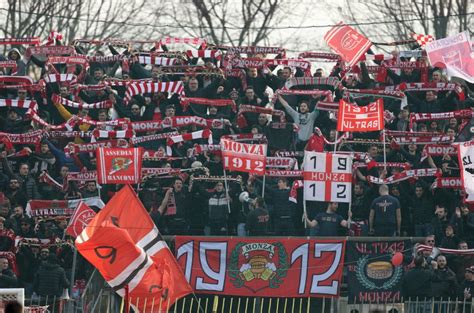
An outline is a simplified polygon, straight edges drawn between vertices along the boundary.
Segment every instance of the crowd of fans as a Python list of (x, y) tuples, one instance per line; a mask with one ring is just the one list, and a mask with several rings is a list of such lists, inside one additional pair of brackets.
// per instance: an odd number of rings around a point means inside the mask
[[(366, 152), (366, 159), (353, 161), (364, 164), (368, 161), (383, 162), (384, 148), (379, 139), (382, 132), (356, 133), (341, 141), (336, 131), (337, 114), (316, 108), (318, 101), (337, 101), (345, 96), (344, 89), (365, 89), (420, 81), (419, 69), (388, 69), (385, 82), (378, 82), (361, 61), (359, 74), (343, 73), (343, 64), (338, 60), (330, 72), (319, 67), (310, 74), (318, 78), (333, 77), (342, 81), (336, 86), (303, 86), (305, 90), (321, 89), (330, 91), (331, 95), (278, 94), (288, 81), (309, 74), (299, 68), (269, 65), (262, 68), (243, 68), (240, 75), (227, 75), (227, 69), (221, 66), (228, 51), (222, 48), (224, 58), (197, 58), (173, 52), (170, 44), (152, 52), (109, 46), (110, 53), (102, 45), (88, 54), (122, 56), (113, 62), (90, 62), (90, 67), (80, 81), (43, 82), (41, 90), (19, 84), (9, 87), (4, 80), (0, 88), (0, 99), (35, 100), (38, 105), (36, 114), (47, 123), (35, 122), (25, 108), (6, 106), (0, 107), (0, 138), (10, 138), (4, 134), (24, 134), (40, 128), (44, 131), (38, 144), (15, 144), (2, 139), (0, 146), (1, 169), (0, 174), (0, 243), (2, 251), (15, 253), (16, 272), (10, 258), (1, 258), (0, 288), (20, 286), (26, 288), (26, 295), (60, 296), (69, 283), (72, 260), (71, 238), (65, 233), (69, 217), (33, 218), (25, 214), (29, 200), (70, 200), (100, 196), (105, 203), (121, 187), (117, 185), (99, 185), (94, 181), (67, 181), (69, 173), (96, 171), (95, 153), (67, 153), (69, 143), (82, 144), (106, 139), (80, 135), (98, 129), (109, 131), (119, 130), (122, 126), (90, 124), (88, 120), (104, 122), (119, 119), (129, 122), (160, 121), (178, 116), (192, 116), (225, 121), (222, 128), (211, 128), (213, 142), (217, 144), (223, 135), (252, 134), (249, 143), (268, 142), (268, 156), (295, 158), (300, 169), (304, 150)], [(261, 177), (227, 171), (228, 182), (224, 181), (222, 156), (214, 151), (195, 152), (195, 144), (208, 144), (207, 138), (185, 141), (168, 147), (166, 138), (135, 143), (154, 155), (143, 158), (143, 167), (185, 169), (174, 175), (145, 177), (136, 187), (144, 205), (162, 233), (173, 235), (329, 236), (346, 235), (404, 236), (429, 237), (437, 247), (456, 249), (474, 249), (474, 214), (461, 189), (432, 188), (435, 177), (415, 177), (388, 185), (380, 185), (368, 180), (368, 176), (384, 179), (401, 172), (397, 167), (355, 167), (352, 204), (307, 202), (307, 213), (303, 212), (302, 188), (295, 188), (297, 177)], [(409, 105), (402, 107), (399, 99), (384, 98), (385, 109), (393, 116), (386, 122), (385, 129), (404, 132), (410, 131), (409, 113), (435, 113), (469, 109), (473, 104), (474, 86), (458, 80), (465, 96), (461, 98), (453, 91), (406, 92)], [(386, 140), (386, 162), (406, 163), (411, 169), (438, 168), (442, 177), (460, 177), (457, 159), (449, 155), (423, 157), (423, 146), (415, 143), (404, 145)], [(465, 277), (472, 285), (473, 263), (459, 265), (460, 273), (450, 270), (451, 260), (439, 255), (435, 261), (427, 263), (434, 268), (433, 288), (437, 297), (453, 296)], [(65, 72), (70, 66), (48, 64), (46, 57), (40, 55), (23, 58), (18, 49), (11, 49), (3, 59), (15, 61), (17, 66), (14, 76), (31, 76), (36, 82), (51, 74)], [(183, 81), (185, 94), (162, 92), (138, 94), (126, 102), (126, 81), (145, 80), (153, 82)], [(450, 136), (454, 140), (461, 131), (462, 118), (415, 123), (415, 130)], [(178, 63), (171, 67), (133, 62), (124, 67), (123, 59), (151, 54), (163, 57), (175, 57)], [(236, 104), (236, 111), (224, 106), (182, 105), (183, 95), (189, 98), (232, 99)], [(53, 100), (53, 93), (73, 102), (94, 103), (111, 100), (113, 107), (93, 109), (69, 107)], [(134, 132), (135, 138), (174, 131), (184, 134), (203, 128), (191, 126)], [(70, 130), (79, 131), (71, 138), (54, 135), (54, 127), (72, 118), (78, 121)], [(272, 114), (238, 111), (243, 104), (285, 112), (283, 121)], [(429, 82), (449, 82), (442, 69), (429, 68)], [(423, 280), (413, 278), (406, 287), (421, 291), (427, 288)], [(78, 55), (86, 54), (87, 44), (77, 43), (74, 47)], [(361, 106), (375, 99), (371, 96), (352, 99)], [(40, 239), (15, 244), (15, 237)], [(87, 270), (77, 271), (76, 279), (87, 278)], [(271, 56), (257, 53), (248, 57), (257, 59)], [(1, 75), (12, 76), (11, 68), (4, 68)], [(393, 52), (395, 61), (410, 61)], [(74, 74), (79, 77), (82, 69), (76, 64)], [(424, 263), (416, 257), (415, 265), (420, 268)], [(466, 286), (462, 296), (472, 297)], [(246, 126), (237, 122), (244, 116)], [(428, 62), (421, 55), (417, 61)], [(44, 172), (53, 179), (44, 179)], [(87, 267), (79, 260), (78, 267)], [(244, 190), (249, 197), (241, 197)], [(86, 86), (78, 91), (77, 85)], [(420, 283), (419, 289), (412, 282)]]

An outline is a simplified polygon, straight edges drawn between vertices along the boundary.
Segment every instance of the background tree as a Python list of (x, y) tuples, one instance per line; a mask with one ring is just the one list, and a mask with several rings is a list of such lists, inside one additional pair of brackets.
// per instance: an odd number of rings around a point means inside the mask
[(183, 31), (187, 36), (207, 38), (217, 45), (231, 45), (235, 46), (244, 45), (257, 45), (266, 42), (272, 29), (282, 21), (288, 8), (284, 1), (280, 0), (243, 0), (239, 1), (219, 0), (190, 0), (176, 2), (170, 1), (166, 1), (166, 8), (163, 3), (155, 13), (156, 18), (167, 19), (176, 27), (169, 29), (168, 33), (176, 32), (177, 29)]
[[(457, 32), (468, 30), (472, 27), (472, 13), (469, 14), (469, 8), (471, 4), (469, 0), (383, 0), (351, 1), (345, 0), (345, 8), (341, 10), (347, 19), (354, 23), (361, 23), (360, 28), (371, 39), (382, 39), (387, 41), (387, 37), (394, 40), (399, 39), (409, 39), (412, 32), (419, 33), (430, 34), (437, 38), (443, 38)], [(371, 25), (370, 23), (382, 20), (384, 22)], [(371, 15), (366, 13), (371, 11)]]

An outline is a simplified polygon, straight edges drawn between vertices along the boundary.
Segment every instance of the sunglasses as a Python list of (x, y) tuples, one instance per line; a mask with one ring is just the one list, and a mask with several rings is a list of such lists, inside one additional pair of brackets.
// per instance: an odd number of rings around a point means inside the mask
[(429, 240), (426, 242), (430, 243), (434, 243), (436, 241), (432, 240)]

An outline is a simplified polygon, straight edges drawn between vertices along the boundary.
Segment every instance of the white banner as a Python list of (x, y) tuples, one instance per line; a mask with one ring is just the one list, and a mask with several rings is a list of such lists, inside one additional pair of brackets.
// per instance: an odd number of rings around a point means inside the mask
[(305, 151), (303, 176), (304, 178), (304, 199), (311, 201), (341, 202), (348, 203), (351, 201), (352, 174), (352, 157), (349, 155), (345, 155), (326, 153), (322, 153)]
[(474, 202), (474, 144), (474, 140), (469, 142), (465, 142), (460, 144), (458, 148), (458, 159), (460, 168), (460, 172), (463, 189), (466, 191), (467, 195), (466, 201), (470, 202)]

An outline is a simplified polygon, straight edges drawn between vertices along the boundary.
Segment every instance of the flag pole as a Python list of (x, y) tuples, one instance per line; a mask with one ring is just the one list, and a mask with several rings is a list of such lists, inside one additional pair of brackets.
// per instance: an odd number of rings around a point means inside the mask
[(263, 178), (263, 183), (262, 194), (262, 198), (264, 198), (265, 190), (266, 180), (266, 176), (264, 173)]
[(125, 308), (124, 312), (126, 313), (130, 313), (130, 304), (129, 300), (130, 302), (129, 295), (129, 286), (128, 283), (125, 287), (125, 298), (124, 300)]
[(386, 171), (387, 168), (386, 163), (386, 136), (385, 129), (382, 130), (383, 136), (383, 149), (384, 165), (384, 170)]
[(335, 138), (334, 147), (334, 153), (336, 153), (337, 149), (338, 134), (338, 131), (336, 130)]
[(226, 193), (227, 200), (228, 212), (229, 213), (231, 213), (231, 210), (229, 198), (230, 198), (229, 195), (229, 191), (226, 172), (225, 166), (223, 170), (224, 174), (224, 181)]

